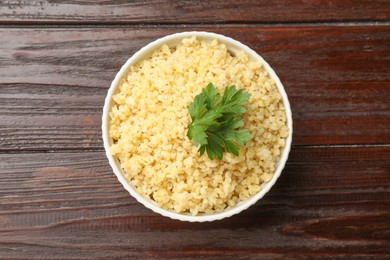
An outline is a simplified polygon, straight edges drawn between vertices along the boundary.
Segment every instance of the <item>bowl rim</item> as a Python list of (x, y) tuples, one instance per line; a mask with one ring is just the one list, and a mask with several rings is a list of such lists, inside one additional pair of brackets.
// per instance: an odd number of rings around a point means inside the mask
[[(291, 148), (293, 128), (292, 116), (290, 104), (284, 88), (278, 76), (267, 62), (262, 57), (249, 47), (238, 41), (224, 35), (203, 31), (186, 31), (172, 34), (159, 38), (151, 42), (142, 48), (129, 58), (116, 75), (110, 86), (104, 103), (102, 119), (102, 135), (105, 152), (110, 165), (119, 181), (126, 190), (139, 202), (154, 212), (173, 219), (192, 222), (205, 222), (218, 220), (232, 216), (250, 207), (263, 197), (271, 188), (276, 182), (285, 166)], [(127, 73), (131, 65), (134, 64), (164, 44), (174, 41), (180, 40), (194, 36), (200, 39), (217, 39), (219, 43), (223, 43), (229, 47), (234, 47), (244, 51), (250, 58), (260, 61), (269, 75), (275, 82), (282, 99), (287, 119), (287, 125), (289, 129), (289, 133), (286, 139), (286, 143), (271, 181), (261, 184), (261, 190), (256, 194), (246, 200), (240, 202), (232, 208), (212, 214), (194, 215), (178, 213), (161, 208), (154, 202), (147, 199), (137, 192), (127, 181), (123, 175), (117, 159), (111, 154), (110, 147), (110, 140), (108, 136), (108, 124), (109, 112), (111, 108), (112, 97), (119, 85), (120, 81)]]

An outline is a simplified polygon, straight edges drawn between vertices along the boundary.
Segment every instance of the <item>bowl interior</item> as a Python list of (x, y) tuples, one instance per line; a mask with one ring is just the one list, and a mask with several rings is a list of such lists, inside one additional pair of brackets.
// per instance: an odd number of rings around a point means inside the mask
[[(168, 217), (184, 221), (199, 222), (216, 220), (231, 216), (238, 213), (252, 205), (266, 194), (274, 184), (280, 175), (286, 163), (291, 146), (292, 136), (292, 118), (290, 105), (282, 83), (276, 74), (266, 61), (262, 57), (245, 45), (237, 41), (225, 36), (213, 33), (205, 32), (184, 32), (166, 36), (148, 44), (136, 53), (125, 63), (117, 74), (110, 87), (104, 103), (102, 122), (102, 136), (107, 157), (112, 168), (118, 179), (127, 191), (138, 201), (155, 212)], [(109, 148), (114, 141), (108, 135), (108, 130), (109, 112), (113, 105), (112, 96), (116, 93), (121, 80), (127, 75), (130, 67), (138, 62), (151, 56), (153, 52), (164, 44), (167, 44), (170, 48), (181, 43), (182, 39), (195, 36), (199, 39), (209, 41), (216, 39), (221, 43), (225, 44), (230, 52), (234, 55), (241, 50), (247, 53), (250, 59), (261, 62), (271, 78), (275, 81), (282, 98), (286, 113), (287, 119), (287, 125), (289, 129), (289, 134), (286, 140), (286, 144), (283, 150), (272, 179), (266, 183), (262, 183), (260, 192), (246, 200), (240, 202), (235, 206), (222, 212), (211, 214), (201, 214), (194, 216), (188, 213), (183, 213), (179, 214), (173, 211), (163, 209), (158, 206), (158, 204), (140, 195), (132, 185), (128, 183), (124, 177), (124, 173), (117, 158), (112, 155)]]

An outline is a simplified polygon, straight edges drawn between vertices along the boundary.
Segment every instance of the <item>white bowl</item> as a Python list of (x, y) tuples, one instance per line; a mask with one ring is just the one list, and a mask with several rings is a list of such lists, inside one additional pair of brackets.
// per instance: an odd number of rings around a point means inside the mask
[[(218, 34), (206, 32), (194, 32), (185, 32), (169, 35), (156, 40), (150, 43), (134, 54), (122, 67), (111, 84), (106, 97), (103, 110), (102, 123), (102, 134), (106, 155), (113, 170), (118, 179), (125, 189), (139, 202), (151, 210), (164, 216), (183, 221), (197, 222), (201, 222), (218, 220), (229, 217), (242, 211), (254, 204), (266, 194), (275, 183), (286, 163), (291, 146), (292, 138), (292, 118), (290, 105), (284, 88), (280, 80), (274, 71), (264, 59), (254, 51), (245, 45), (231, 38)], [(113, 104), (112, 97), (122, 78), (126, 76), (130, 67), (140, 61), (150, 56), (153, 51), (165, 44), (171, 47), (179, 44), (185, 38), (192, 37), (196, 35), (197, 39), (206, 40), (216, 39), (221, 43), (225, 44), (229, 50), (234, 54), (241, 50), (247, 53), (251, 59), (260, 61), (268, 72), (270, 77), (275, 81), (282, 98), (286, 113), (287, 119), (287, 123), (289, 130), (289, 134), (286, 140), (286, 144), (284, 148), (272, 179), (268, 182), (262, 184), (260, 192), (246, 200), (239, 203), (235, 206), (222, 212), (211, 214), (202, 214), (194, 216), (190, 214), (180, 214), (173, 211), (163, 209), (154, 202), (144, 197), (137, 192), (135, 188), (126, 181), (123, 170), (121, 168), (118, 159), (111, 154), (110, 149), (112, 142), (108, 135), (108, 126), (109, 112)]]

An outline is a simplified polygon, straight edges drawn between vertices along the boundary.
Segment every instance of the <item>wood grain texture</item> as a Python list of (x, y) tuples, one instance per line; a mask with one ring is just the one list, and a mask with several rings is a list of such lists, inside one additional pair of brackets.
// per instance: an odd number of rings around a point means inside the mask
[(277, 0), (269, 1), (265, 0), (227, 1), (164, 1), (160, 0), (146, 1), (76, 1), (40, 0), (24, 1), (18, 0), (11, 0), (7, 1), (0, 1), (0, 23), (68, 23), (79, 23), (83, 24), (90, 23), (212, 23), (229, 23), (280, 22), (307, 22), (320, 21), (324, 22), (335, 21), (390, 21), (390, 8), (387, 0), (327, 0), (323, 1), (317, 0), (304, 1), (300, 0)]
[[(0, 0), (0, 259), (305, 259), (390, 259), (390, 25), (390, 6), (388, 0), (320, 0), (167, 1), (159, 0), (143, 1), (81, 0), (69, 1), (47, 0)], [(281, 78), (292, 105), (294, 125), (293, 147), (287, 165), (277, 183), (263, 199), (242, 213), (224, 220), (210, 223), (188, 223), (169, 219), (154, 213), (135, 201), (122, 187), (111, 170), (103, 150), (100, 127), (103, 103), (109, 86), (116, 73), (129, 57), (149, 42), (167, 34), (190, 30), (212, 31), (232, 37), (246, 44), (265, 58)]]
[[(144, 29), (111, 27), (107, 28), (12, 29), (0, 29), (0, 124), (0, 150), (5, 151), (76, 149), (102, 149), (100, 128), (103, 102), (109, 86), (116, 73), (129, 57), (140, 48), (158, 37), (183, 30), (166, 27)], [(263, 56), (275, 70), (283, 82), (292, 106), (294, 125), (293, 144), (298, 145), (335, 144), (390, 144), (390, 138), (390, 27), (374, 26), (372, 27), (281, 27), (275, 28), (253, 27), (212, 28), (215, 32), (225, 34), (245, 43)], [(184, 30), (212, 30), (208, 27), (189, 27)]]
[(99, 259), (131, 257), (208, 259), (213, 258), (224, 259), (228, 257), (239, 259), (250, 257), (275, 258), (362, 257), (386, 258), (390, 252), (390, 148), (317, 148), (293, 149), (288, 163), (276, 185), (261, 201), (240, 214), (225, 220), (209, 223), (190, 223), (173, 220), (155, 214), (131, 198), (114, 177), (103, 152), (41, 153), (12, 155), (0, 154), (0, 258), (37, 259)]

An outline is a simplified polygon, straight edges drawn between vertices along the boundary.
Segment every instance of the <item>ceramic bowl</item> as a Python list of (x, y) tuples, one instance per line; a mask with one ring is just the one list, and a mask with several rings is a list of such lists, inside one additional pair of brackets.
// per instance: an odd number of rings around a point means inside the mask
[[(160, 38), (148, 44), (133, 55), (122, 67), (113, 80), (107, 94), (103, 110), (102, 123), (102, 134), (106, 155), (113, 170), (119, 181), (128, 192), (139, 202), (151, 210), (164, 216), (183, 221), (198, 222), (213, 221), (223, 219), (239, 213), (254, 204), (264, 196), (271, 188), (275, 183), (281, 174), (286, 162), (290, 151), (292, 139), (292, 119), (291, 110), (288, 98), (283, 86), (280, 80), (274, 71), (266, 61), (257, 53), (245, 45), (234, 39), (218, 34), (207, 32), (197, 32), (187, 32), (177, 33)], [(161, 208), (154, 202), (140, 195), (133, 186), (126, 181), (123, 171), (117, 158), (112, 155), (109, 149), (113, 141), (108, 134), (108, 128), (109, 112), (113, 104), (112, 97), (119, 85), (121, 79), (125, 77), (130, 67), (140, 61), (150, 56), (153, 52), (165, 44), (171, 47), (180, 44), (182, 39), (191, 37), (196, 35), (197, 39), (209, 41), (216, 39), (221, 43), (225, 44), (230, 52), (234, 54), (240, 51), (247, 53), (250, 59), (260, 61), (270, 77), (274, 80), (281, 95), (287, 117), (287, 123), (289, 131), (285, 146), (283, 150), (272, 179), (268, 182), (262, 184), (259, 192), (255, 195), (244, 201), (239, 202), (237, 205), (224, 211), (212, 214), (201, 214), (194, 216), (190, 214), (179, 213)]]

